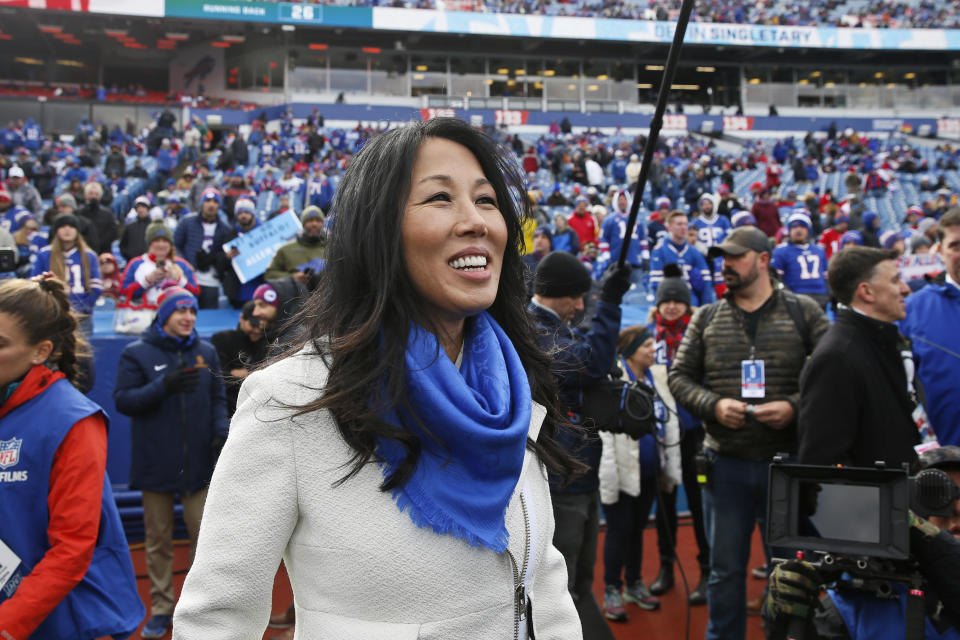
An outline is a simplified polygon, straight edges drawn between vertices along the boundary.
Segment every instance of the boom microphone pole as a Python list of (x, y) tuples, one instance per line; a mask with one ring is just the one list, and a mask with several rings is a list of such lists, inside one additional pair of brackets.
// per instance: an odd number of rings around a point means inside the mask
[(638, 178), (618, 260), (618, 267), (622, 267), (625, 263), (628, 252), (633, 230), (638, 216), (641, 197), (645, 187), (656, 144), (658, 140), (668, 96), (675, 76), (676, 68), (686, 29), (693, 6), (693, 0), (683, 0), (678, 18), (673, 40), (669, 51), (658, 96), (655, 112), (650, 124), (649, 136), (645, 148), (640, 172)]

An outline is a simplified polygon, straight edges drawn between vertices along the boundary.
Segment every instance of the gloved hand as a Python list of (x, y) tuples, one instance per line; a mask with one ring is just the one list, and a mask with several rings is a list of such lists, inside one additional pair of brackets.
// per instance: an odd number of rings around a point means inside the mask
[(808, 561), (792, 560), (775, 567), (769, 576), (767, 597), (764, 603), (764, 615), (771, 619), (783, 616), (788, 616), (806, 619), (811, 615), (818, 602), (820, 587), (823, 581), (814, 567)]
[(181, 367), (171, 371), (164, 376), (163, 383), (168, 393), (189, 393), (196, 389), (199, 381), (199, 370), (196, 368)]
[(632, 268), (629, 264), (625, 264), (621, 267), (614, 263), (606, 270), (602, 281), (600, 299), (605, 302), (617, 305), (621, 303), (624, 294), (630, 289)]
[(908, 510), (908, 522), (911, 541), (911, 545), (921, 543), (927, 539), (935, 538), (941, 531), (941, 529), (929, 521), (915, 514), (912, 510)]
[(195, 255), (195, 265), (198, 271), (205, 271), (212, 267), (213, 263), (213, 259), (210, 253), (200, 248)]

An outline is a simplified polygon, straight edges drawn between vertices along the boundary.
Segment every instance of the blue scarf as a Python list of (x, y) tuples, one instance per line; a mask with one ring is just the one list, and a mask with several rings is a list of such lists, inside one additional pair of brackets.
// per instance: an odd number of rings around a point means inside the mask
[[(435, 336), (417, 325), (411, 327), (405, 358), (405, 378), (410, 408), (441, 444), (425, 435), (407, 409), (395, 407), (384, 414), (384, 420), (418, 435), (423, 446), (417, 466), (409, 481), (392, 495), (400, 511), (406, 511), (417, 527), (430, 527), (440, 535), (448, 534), (499, 553), (505, 551), (509, 537), (504, 515), (521, 473), (531, 415), (531, 391), (524, 367), (510, 340), (492, 317), (484, 311), (466, 322), (461, 370), (444, 355)], [(378, 444), (384, 476), (388, 478), (404, 458), (405, 450), (394, 442), (382, 439)]]

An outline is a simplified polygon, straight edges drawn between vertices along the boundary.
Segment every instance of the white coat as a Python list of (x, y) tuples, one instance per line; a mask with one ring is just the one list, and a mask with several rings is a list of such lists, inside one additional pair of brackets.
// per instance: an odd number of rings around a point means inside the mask
[[(554, 522), (546, 473), (533, 452), (527, 450), (521, 475), (505, 515), (509, 536), (508, 553), (499, 553), (414, 525), (407, 513), (400, 512), (389, 493), (380, 492), (381, 469), (372, 463), (338, 487), (334, 484), (347, 473), (352, 450), (344, 443), (330, 414), (324, 410), (296, 418), (280, 405), (300, 405), (317, 398), (329, 372), (320, 357), (303, 351), (251, 375), (243, 384), (228, 439), (213, 476), (205, 506), (195, 561), (188, 575), (174, 616), (173, 636), (176, 640), (261, 639), (269, 618), (274, 577), (282, 557), (289, 575), (296, 603), (296, 639), (301, 640), (462, 640), (525, 638), (527, 621), (516, 621), (514, 557), (521, 568), (529, 544), (525, 585), (531, 604), (533, 629), (538, 640), (580, 640), (580, 623), (568, 590), (564, 559), (552, 545)], [(529, 434), (535, 440), (547, 410), (534, 403)]]

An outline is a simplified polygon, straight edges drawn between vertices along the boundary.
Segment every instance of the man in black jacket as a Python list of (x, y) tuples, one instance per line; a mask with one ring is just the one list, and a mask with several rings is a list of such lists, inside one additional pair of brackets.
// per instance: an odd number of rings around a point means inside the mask
[(122, 233), (119, 246), (121, 255), (129, 261), (147, 252), (146, 232), (151, 222), (149, 212), (151, 205), (150, 200), (145, 196), (139, 196), (134, 201), (134, 208), (138, 217), (133, 221), (127, 223)]
[(111, 244), (118, 236), (118, 226), (116, 218), (112, 212), (100, 204), (103, 196), (103, 188), (99, 182), (92, 181), (87, 183), (84, 187), (84, 193), (85, 203), (78, 209), (77, 213), (82, 219), (86, 219), (96, 231), (96, 245), (90, 244), (91, 250), (98, 254), (111, 251)]
[[(539, 346), (553, 357), (551, 369), (558, 386), (560, 399), (575, 421), (579, 423), (583, 389), (606, 376), (616, 363), (616, 348), (621, 316), (620, 302), (630, 285), (630, 266), (611, 267), (604, 279), (600, 297), (589, 331), (579, 331), (573, 324), (573, 318), (584, 310), (584, 297), (591, 288), (591, 278), (583, 264), (569, 252), (558, 251), (547, 254), (539, 263), (534, 275), (532, 300), (528, 309), (536, 323)], [(602, 446), (594, 433), (565, 431), (559, 437), (560, 444), (589, 468), (584, 475), (567, 485), (562, 485), (557, 478), (551, 478), (551, 499), (556, 523), (553, 544), (565, 558), (568, 571), (568, 585), (580, 618), (584, 639), (607, 640), (613, 637), (592, 592), (599, 526), (599, 485), (598, 470)], [(641, 583), (627, 586), (626, 597), (633, 597)]]
[(912, 415), (917, 405), (914, 383), (914, 367), (909, 344), (894, 323), (906, 317), (905, 297), (911, 291), (900, 278), (895, 251), (853, 245), (834, 255), (828, 276), (831, 292), (842, 305), (837, 321), (820, 342), (804, 368), (800, 378), (799, 461), (806, 464), (842, 464), (872, 468), (874, 461), (882, 460), (892, 469), (904, 462), (915, 463), (916, 457), (913, 447), (920, 440)]
[(211, 338), (211, 342), (217, 350), (225, 380), (228, 415), (232, 416), (235, 411), (239, 392), (242, 382), (249, 374), (251, 369), (265, 359), (267, 348), (267, 341), (263, 339), (263, 330), (259, 319), (253, 316), (255, 303), (251, 300), (244, 305), (237, 328), (217, 332)]
[(119, 175), (124, 175), (126, 172), (126, 159), (119, 144), (113, 143), (111, 146), (111, 150), (106, 159), (104, 169), (104, 173), (108, 175), (113, 172), (115, 172)]

